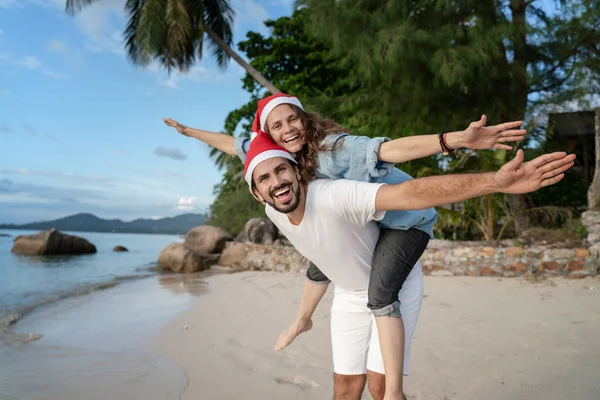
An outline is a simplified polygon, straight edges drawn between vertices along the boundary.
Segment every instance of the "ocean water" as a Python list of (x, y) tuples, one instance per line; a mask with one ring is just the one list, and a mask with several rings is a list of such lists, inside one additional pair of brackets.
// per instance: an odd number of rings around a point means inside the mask
[[(97, 247), (97, 254), (73, 256), (33, 256), (15, 255), (10, 252), (15, 237), (24, 234), (33, 234), (37, 231), (0, 230), (0, 321), (19, 317), (41, 305), (45, 305), (66, 297), (88, 293), (95, 290), (121, 281), (140, 278), (157, 273), (152, 271), (161, 249), (173, 242), (180, 242), (184, 240), (175, 235), (131, 234), (83, 232), (64, 232), (85, 238)], [(117, 245), (125, 246), (129, 252), (114, 252), (113, 248)]]

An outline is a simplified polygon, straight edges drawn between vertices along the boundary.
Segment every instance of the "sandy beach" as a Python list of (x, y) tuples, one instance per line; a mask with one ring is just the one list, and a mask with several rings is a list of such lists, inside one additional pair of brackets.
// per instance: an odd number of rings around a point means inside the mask
[[(329, 290), (313, 318), (314, 328), (280, 353), (273, 350), (278, 334), (293, 320), (300, 299), (304, 276), (284, 273), (249, 271), (231, 274), (218, 274), (229, 269), (215, 268), (217, 274), (183, 275), (159, 275), (60, 301), (25, 316), (13, 329), (18, 333), (42, 333), (42, 339), (29, 343), (0, 343), (0, 400), (87, 400), (143, 398), (147, 400), (288, 399), (330, 399), (332, 392), (332, 367), (329, 331), (329, 312), (333, 290)], [(563, 399), (591, 400), (600, 398), (600, 345), (596, 337), (600, 329), (600, 279), (567, 280), (561, 277), (533, 283), (520, 278), (426, 277), (424, 303), (413, 343), (410, 375), (405, 379), (408, 399), (438, 400)]]
[[(411, 372), (404, 382), (409, 399), (467, 400), (472, 399), (599, 399), (600, 395), (600, 345), (596, 337), (600, 329), (600, 279), (571, 280), (558, 278), (532, 283), (520, 278), (426, 277), (424, 302), (412, 349)], [(153, 341), (152, 345), (161, 356), (171, 360), (185, 370), (188, 381), (181, 399), (328, 399), (332, 393), (332, 368), (329, 332), (329, 310), (333, 291), (331, 287), (316, 313), (312, 331), (300, 336), (290, 347), (279, 353), (272, 349), (280, 332), (293, 319), (300, 299), (303, 276), (262, 272), (245, 272), (237, 274), (209, 277), (208, 292), (194, 300), (189, 309), (171, 321)]]

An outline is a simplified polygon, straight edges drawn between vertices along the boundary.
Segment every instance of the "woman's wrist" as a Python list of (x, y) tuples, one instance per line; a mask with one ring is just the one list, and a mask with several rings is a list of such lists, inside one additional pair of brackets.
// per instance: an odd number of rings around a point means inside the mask
[(453, 132), (448, 132), (445, 136), (445, 140), (447, 145), (451, 148), (455, 150), (464, 147), (464, 131), (455, 131)]

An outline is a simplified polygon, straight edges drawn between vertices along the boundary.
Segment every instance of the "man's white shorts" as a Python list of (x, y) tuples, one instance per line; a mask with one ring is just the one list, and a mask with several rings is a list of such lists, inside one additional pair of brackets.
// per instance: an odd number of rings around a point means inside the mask
[[(349, 375), (356, 375), (365, 374), (367, 369), (384, 375), (384, 367), (375, 320), (371, 311), (367, 306), (367, 291), (346, 291), (335, 287), (333, 303), (331, 310), (331, 331), (334, 372), (338, 374)], [(422, 302), (424, 287), (421, 263), (417, 262), (404, 284), (399, 294), (400, 308), (405, 328), (405, 344), (404, 375), (408, 374), (408, 366), (412, 338), (417, 322)]]

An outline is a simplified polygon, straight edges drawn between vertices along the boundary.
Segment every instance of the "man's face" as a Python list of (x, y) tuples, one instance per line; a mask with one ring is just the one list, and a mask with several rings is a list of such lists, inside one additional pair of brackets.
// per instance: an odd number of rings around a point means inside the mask
[(290, 161), (284, 158), (273, 158), (262, 162), (253, 170), (253, 181), (255, 185), (253, 192), (259, 199), (265, 202), (281, 213), (290, 213), (296, 210), (300, 202), (300, 183), (295, 169), (292, 165)]
[(300, 117), (289, 104), (281, 104), (273, 109), (269, 114), (266, 121), (266, 130), (276, 144), (282, 147), (287, 151), (291, 153), (296, 153), (300, 151), (305, 142), (305, 129)]

